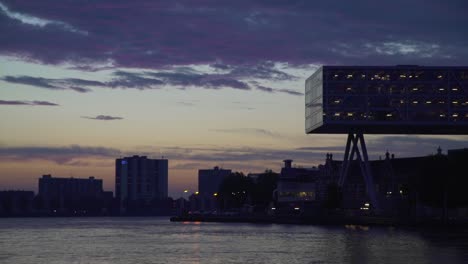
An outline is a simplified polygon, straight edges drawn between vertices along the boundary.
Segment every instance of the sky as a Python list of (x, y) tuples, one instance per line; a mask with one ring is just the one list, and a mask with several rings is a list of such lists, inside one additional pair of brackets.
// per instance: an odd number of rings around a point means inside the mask
[[(0, 0), (0, 190), (16, 189), (37, 190), (37, 179), (45, 174), (61, 177), (95, 177), (104, 179), (104, 189), (113, 191), (115, 158), (137, 155), (169, 159), (169, 194), (174, 197), (181, 196), (184, 189), (196, 191), (198, 170), (217, 166), (247, 173), (268, 170), (280, 171), (283, 159), (293, 159), (298, 166), (310, 167), (324, 162), (326, 153), (333, 153), (336, 160), (342, 158), (346, 135), (304, 135), (304, 82), (320, 65), (390, 65), (405, 64), (454, 66), (468, 64), (468, 2), (464, 0), (323, 1), (291, 0), (202, 0), (198, 1), (108, 0), (80, 1), (46, 0), (38, 1), (16, 0)], [(462, 136), (370, 135), (366, 138), (371, 158), (382, 157), (387, 150), (399, 157), (429, 155), (440, 146), (443, 150), (468, 147), (468, 136)]]

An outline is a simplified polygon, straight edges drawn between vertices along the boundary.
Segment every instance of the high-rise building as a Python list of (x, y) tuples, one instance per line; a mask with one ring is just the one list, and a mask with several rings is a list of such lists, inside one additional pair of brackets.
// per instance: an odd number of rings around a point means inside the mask
[(198, 173), (198, 178), (199, 192), (201, 195), (205, 195), (210, 196), (218, 192), (219, 187), (224, 179), (231, 174), (231, 170), (227, 169), (221, 169), (218, 167), (214, 167), (214, 169), (200, 169)]
[(116, 198), (122, 202), (125, 201), (139, 201), (143, 200), (148, 202), (156, 200), (162, 200), (168, 197), (168, 159), (150, 159), (145, 156), (141, 156), (135, 155), (135, 156), (116, 159), (116, 169), (115, 188)]

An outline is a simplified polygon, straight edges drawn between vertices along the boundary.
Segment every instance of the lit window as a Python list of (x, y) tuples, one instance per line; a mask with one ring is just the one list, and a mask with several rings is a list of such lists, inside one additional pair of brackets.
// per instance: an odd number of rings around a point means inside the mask
[(415, 104), (418, 104), (418, 101), (414, 101), (411, 103)]
[(349, 74), (347, 76), (348, 80), (349, 79), (353, 77), (353, 75)]
[(340, 100), (335, 100), (334, 103), (339, 104), (340, 102)]
[(334, 116), (340, 116), (340, 113), (335, 113)]
[(392, 115), (393, 114), (389, 113), (385, 115), (388, 117), (392, 117)]
[(458, 101), (454, 101), (451, 103), (455, 104), (458, 104)]
[(400, 77), (401, 78), (406, 78), (406, 75), (401, 74)]
[(444, 76), (441, 75), (438, 75), (437, 78), (440, 79)]
[(339, 77), (339, 75), (337, 74), (335, 74), (334, 77), (335, 78)]
[(351, 91), (353, 89), (351, 87), (347, 87), (346, 90), (347, 91)]
[(445, 104), (445, 101), (439, 101), (439, 104)]
[(367, 76), (363, 74), (362, 73), (361, 77), (364, 78)]
[(454, 117), (458, 117), (458, 113), (455, 113), (451, 116)]
[(426, 104), (431, 104), (433, 102), (429, 101), (426, 101)]
[(458, 88), (452, 88), (452, 91), (458, 91)]
[(414, 91), (418, 91), (418, 88), (414, 87), (416, 88), (411, 89)]
[(442, 117), (445, 117), (445, 114), (441, 114), (438, 116)]
[(442, 88), (439, 88), (439, 91), (444, 91), (446, 89)]
[(352, 117), (353, 115), (353, 113), (347, 113), (348, 118), (349, 117)]

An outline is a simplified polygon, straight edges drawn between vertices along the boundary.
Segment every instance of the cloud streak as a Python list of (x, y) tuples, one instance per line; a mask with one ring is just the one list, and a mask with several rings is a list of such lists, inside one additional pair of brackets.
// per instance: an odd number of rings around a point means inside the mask
[(86, 119), (97, 120), (104, 121), (121, 120), (124, 118), (120, 117), (106, 115), (99, 115), (95, 117), (83, 116), (82, 118)]
[(58, 164), (62, 164), (69, 163), (76, 159), (83, 158), (108, 158), (112, 159), (121, 155), (121, 151), (113, 148), (81, 146), (77, 145), (72, 145), (70, 146), (61, 146), (57, 147), (43, 146), (22, 146), (12, 147), (0, 146), (0, 156), (3, 159), (21, 162), (33, 160), (45, 160), (54, 162)]
[[(238, 164), (231, 169), (248, 168), (262, 164), (280, 164), (283, 159), (292, 159), (297, 163), (309, 165), (318, 165), (324, 162), (326, 153), (334, 153), (336, 160), (342, 159), (345, 141), (342, 146), (333, 145), (317, 147), (283, 148), (239, 147), (223, 147), (219, 146), (205, 147), (164, 147), (157, 149), (150, 147), (142, 147), (131, 150), (121, 150), (113, 148), (74, 145), (68, 146), (18, 146), (14, 147), (0, 146), (0, 158), (4, 161), (11, 161), (22, 162), (32, 160), (45, 160), (65, 165), (86, 159), (105, 159), (111, 161), (121, 156), (144, 155), (151, 157), (160, 157), (162, 152), (166, 158), (176, 162), (172, 169), (196, 169), (203, 164)], [(438, 145), (445, 149), (468, 148), (468, 138), (457, 139), (438, 137), (404, 137), (390, 136), (375, 138), (368, 140), (369, 153), (373, 159), (377, 159), (379, 155), (383, 156), (387, 149), (398, 157), (424, 156), (435, 153)]]
[(303, 96), (304, 94), (305, 93), (294, 91), (296, 90), (286, 89), (277, 89), (269, 87), (267, 87), (260, 85), (256, 85), (256, 88), (257, 90), (269, 93), (285, 93), (290, 95), (299, 96)]
[(281, 135), (265, 129), (253, 128), (235, 128), (233, 129), (212, 129), (211, 131), (223, 133), (243, 134), (247, 134), (261, 136), (265, 136), (277, 138), (282, 137)]
[(59, 104), (54, 103), (46, 101), (29, 101), (11, 100), (0, 100), (0, 105), (9, 105), (18, 106), (22, 105), (31, 106), (59, 106)]
[[(0, 80), (10, 83), (25, 85), (52, 90), (70, 90), (81, 93), (91, 92), (94, 88), (127, 89), (136, 89), (141, 90), (160, 89), (167, 86), (171, 86), (180, 89), (194, 88), (213, 89), (222, 89), (227, 88), (231, 89), (248, 91), (252, 89), (247, 80), (254, 78), (259, 78), (275, 80), (294, 80), (296, 77), (279, 70), (275, 69), (275, 65), (270, 63), (263, 63), (263, 64), (252, 66), (251, 72), (246, 65), (238, 67), (227, 65), (219, 65), (213, 66), (214, 72), (207, 73), (198, 71), (190, 67), (182, 67), (161, 71), (148, 71), (138, 72), (117, 70), (112, 73), (112, 79), (109, 81), (102, 81), (73, 78), (66, 78), (58, 79), (27, 76), (3, 76)], [(280, 92), (292, 95), (302, 95), (302, 93), (286, 89), (275, 89), (260, 87), (259, 90), (266, 92)], [(215, 71), (221, 67), (223, 67), (223, 74)], [(255, 80), (251, 83), (257, 83)]]
[(88, 35), (88, 32), (78, 29), (67, 23), (60, 21), (46, 19), (35, 16), (30, 15), (17, 12), (12, 12), (7, 6), (0, 2), (0, 10), (3, 11), (6, 16), (10, 18), (18, 21), (24, 24), (30, 25), (43, 28), (47, 26), (55, 26), (60, 28), (63, 30), (75, 33), (84, 35)]

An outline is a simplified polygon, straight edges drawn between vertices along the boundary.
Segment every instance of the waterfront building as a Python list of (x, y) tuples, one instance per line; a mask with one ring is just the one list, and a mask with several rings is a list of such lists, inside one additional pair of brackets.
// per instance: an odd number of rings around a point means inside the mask
[(274, 206), (275, 214), (289, 214), (310, 213), (313, 209), (319, 205), (317, 198), (317, 185), (320, 171), (317, 167), (309, 168), (292, 167), (292, 160), (286, 159), (288, 160), (284, 160), (284, 166), (281, 171), (277, 184), (277, 188), (275, 197), (276, 199), (276, 205)]
[(34, 191), (19, 191), (9, 190), (7, 191), (0, 191), (0, 216), (3, 215), (11, 216), (12, 215), (25, 215), (29, 214), (33, 211), (33, 207)]
[(381, 210), (380, 201), (377, 197), (372, 166), (369, 159), (363, 134), (432, 134), (463, 135), (468, 133), (468, 67), (453, 67), (405, 65), (395, 66), (322, 66), (305, 81), (305, 133), (310, 134), (348, 134), (342, 166), (341, 164), (338, 186), (343, 187), (355, 157), (365, 181), (365, 192), (376, 213)]
[(305, 127), (306, 133), (329, 133), (347, 134), (351, 132), (373, 134), (468, 134), (468, 67), (451, 67), (404, 65), (396, 66), (324, 66), (320, 68), (306, 80), (305, 91)]
[(116, 199), (122, 203), (124, 202), (129, 202), (142, 201), (148, 203), (154, 201), (161, 201), (168, 198), (168, 159), (151, 159), (144, 156), (133, 156), (116, 159), (115, 180), (115, 187)]
[[(386, 153), (384, 158), (369, 161), (374, 183), (373, 188), (380, 206), (379, 215), (405, 219), (409, 217), (423, 219), (438, 217), (447, 217), (450, 213), (451, 217), (467, 217), (468, 199), (465, 191), (468, 181), (464, 173), (468, 159), (468, 149), (449, 150), (445, 155), (439, 147), (437, 154), (415, 157), (407, 157), (397, 158), (394, 154)], [(360, 169), (361, 164), (356, 160), (349, 163), (349, 175), (340, 187), (340, 207), (348, 214), (354, 215), (359, 214), (367, 214), (372, 211), (373, 206), (366, 191), (366, 184), (365, 179)], [(330, 186), (338, 186), (340, 169), (343, 162), (331, 160), (327, 154), (327, 163), (321, 167), (321, 176), (318, 181), (321, 190), (327, 194), (322, 197), (330, 196)]]
[(220, 185), (225, 178), (231, 174), (231, 169), (223, 169), (216, 166), (212, 169), (200, 169), (198, 172), (198, 183), (199, 193), (206, 196), (212, 196), (219, 191)]
[(105, 198), (108, 198), (108, 192), (103, 192), (103, 183), (102, 179), (98, 179), (91, 177), (85, 179), (81, 178), (63, 178), (53, 177), (50, 175), (44, 175), (38, 180), (39, 190), (38, 195), (42, 202), (42, 207), (47, 210), (66, 211), (79, 209), (86, 210), (86, 208), (96, 211), (100, 211), (102, 209)]
[(198, 172), (198, 194), (200, 202), (200, 211), (211, 211), (217, 209), (218, 192), (222, 182), (233, 172), (229, 169), (223, 169), (216, 166), (212, 169), (200, 169)]

